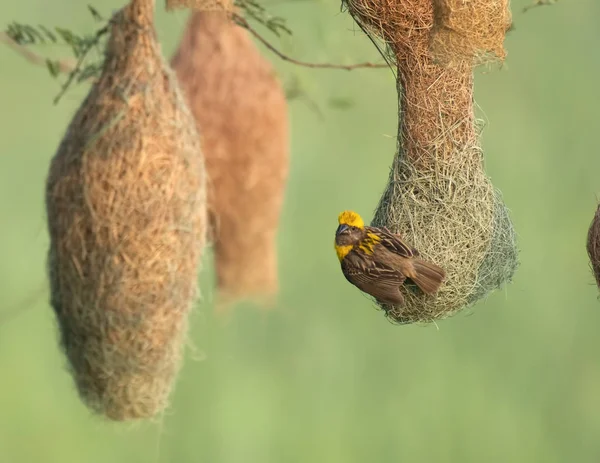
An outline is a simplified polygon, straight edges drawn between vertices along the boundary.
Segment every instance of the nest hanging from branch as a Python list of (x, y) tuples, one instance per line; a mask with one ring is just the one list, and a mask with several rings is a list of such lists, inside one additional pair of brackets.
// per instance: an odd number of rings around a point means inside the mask
[(72, 120), (51, 163), (47, 181), (46, 198), (50, 244), (48, 264), (51, 290), (51, 303), (57, 318), (63, 347), (81, 398), (94, 411), (118, 421), (153, 417), (164, 410), (179, 367), (187, 329), (187, 316), (197, 295), (197, 278), (206, 232), (205, 174), (197, 129), (172, 72), (162, 56), (153, 25), (154, 0), (134, 0), (111, 18), (111, 29), (102, 72)]
[[(432, 41), (434, 26), (434, 0), (346, 0), (348, 10), (361, 27), (375, 39), (383, 40), (397, 66), (399, 106), (398, 148), (393, 163), (387, 187), (376, 210), (372, 225), (384, 226), (401, 235), (427, 259), (442, 267), (448, 276), (436, 295), (426, 295), (406, 285), (402, 289), (407, 304), (401, 307), (381, 305), (388, 317), (398, 323), (428, 322), (447, 317), (472, 304), (511, 279), (518, 264), (515, 234), (506, 206), (485, 173), (479, 139), (480, 129), (474, 115), (473, 88), (473, 63), (480, 47), (489, 48), (487, 34), (481, 42), (470, 41), (470, 48), (459, 47), (439, 35)], [(500, 18), (490, 17), (480, 5), (491, 4), (489, 0), (470, 1), (474, 18), (455, 13), (449, 16), (466, 28), (480, 28), (484, 18), (493, 30), (498, 29), (497, 21), (504, 21), (505, 15)], [(457, 2), (438, 1), (448, 7)], [(504, 0), (495, 0), (494, 5), (504, 4)]]
[(190, 17), (172, 63), (199, 127), (208, 176), (208, 202), (211, 240), (214, 244), (218, 304), (221, 309), (240, 299), (252, 299), (268, 306), (273, 303), (278, 289), (277, 234), (289, 167), (289, 126), (285, 93), (269, 61), (262, 56), (246, 30), (235, 24), (226, 11), (196, 11)]

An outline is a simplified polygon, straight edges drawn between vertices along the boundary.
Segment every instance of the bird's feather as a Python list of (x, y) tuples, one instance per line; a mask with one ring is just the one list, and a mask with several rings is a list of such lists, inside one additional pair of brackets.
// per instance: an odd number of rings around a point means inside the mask
[(390, 251), (401, 256), (406, 257), (411, 257), (415, 256), (414, 250), (410, 247), (401, 239), (399, 235), (393, 234), (387, 230), (371, 227), (365, 227), (367, 231), (377, 234), (381, 239), (380, 244)]
[(367, 293), (374, 297), (380, 302), (393, 304), (402, 305), (404, 301), (400, 289), (400, 285), (404, 282), (405, 278), (401, 273), (386, 265), (380, 263), (376, 264), (370, 259), (365, 259), (359, 252), (353, 251), (346, 256), (342, 262), (342, 270), (347, 280), (362, 291)]

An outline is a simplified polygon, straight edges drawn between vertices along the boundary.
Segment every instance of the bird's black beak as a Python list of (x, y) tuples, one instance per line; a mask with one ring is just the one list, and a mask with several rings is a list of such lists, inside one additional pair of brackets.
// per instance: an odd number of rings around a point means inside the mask
[(336, 231), (336, 235), (338, 235), (342, 233), (350, 227), (346, 226), (348, 225), (342, 224), (340, 225), (339, 225)]

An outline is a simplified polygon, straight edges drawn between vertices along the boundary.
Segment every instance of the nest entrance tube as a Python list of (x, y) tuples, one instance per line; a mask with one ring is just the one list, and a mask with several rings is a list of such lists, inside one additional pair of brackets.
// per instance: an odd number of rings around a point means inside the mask
[[(399, 108), (398, 145), (387, 186), (374, 215), (372, 225), (387, 228), (403, 237), (427, 259), (442, 267), (448, 276), (436, 295), (426, 295), (410, 286), (401, 287), (406, 303), (401, 307), (382, 305), (388, 317), (398, 323), (428, 322), (447, 317), (472, 304), (511, 279), (518, 263), (514, 229), (500, 195), (485, 173), (479, 139), (480, 129), (474, 115), (473, 88), (473, 57), (464, 58), (457, 53), (445, 50), (448, 66), (443, 66), (430, 48), (435, 15), (432, 0), (348, 0), (347, 5), (352, 16), (369, 33), (385, 41), (397, 63)], [(490, 0), (473, 0), (472, 4), (476, 11), (479, 5)]]

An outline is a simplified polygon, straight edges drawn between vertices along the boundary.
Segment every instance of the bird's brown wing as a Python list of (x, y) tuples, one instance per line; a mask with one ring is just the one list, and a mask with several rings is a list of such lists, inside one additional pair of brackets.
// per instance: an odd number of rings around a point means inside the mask
[(394, 253), (404, 257), (413, 257), (419, 253), (416, 250), (409, 246), (402, 240), (400, 236), (396, 234), (392, 234), (389, 230), (380, 228), (370, 227), (365, 227), (367, 231), (378, 235), (381, 239), (381, 243), (385, 248)]
[(384, 264), (376, 264), (372, 261), (355, 252), (351, 252), (346, 256), (342, 262), (342, 271), (348, 281), (364, 292), (374, 297), (380, 302), (390, 304), (403, 305), (404, 299), (400, 291), (400, 285), (405, 281), (405, 276)]

